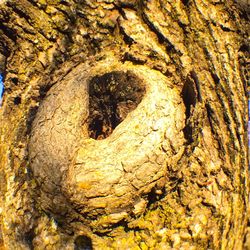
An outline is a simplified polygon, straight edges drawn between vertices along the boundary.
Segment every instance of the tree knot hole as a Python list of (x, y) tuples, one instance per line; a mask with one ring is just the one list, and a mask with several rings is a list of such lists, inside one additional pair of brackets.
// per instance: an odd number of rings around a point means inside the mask
[(98, 140), (104, 139), (111, 135), (114, 129), (126, 118), (129, 113), (135, 109), (142, 100), (146, 90), (145, 86), (140, 78), (130, 71), (125, 72), (121, 71), (112, 71), (112, 72), (104, 74), (100, 76), (96, 76), (91, 79), (88, 86), (89, 88), (89, 108), (88, 127), (89, 137)]

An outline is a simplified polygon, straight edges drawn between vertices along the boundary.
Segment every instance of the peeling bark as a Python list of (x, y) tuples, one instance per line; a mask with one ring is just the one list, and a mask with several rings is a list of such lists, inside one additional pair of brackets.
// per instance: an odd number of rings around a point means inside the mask
[(247, 232), (248, 183), (247, 97), (247, 82), (249, 78), (249, 61), (248, 28), (249, 14), (247, 1), (220, 1), (206, 0), (170, 1), (166, 0), (140, 1), (113, 0), (107, 1), (62, 1), (20, 0), (0, 2), (0, 70), (4, 75), (5, 91), (0, 111), (1, 127), (0, 165), (1, 243), (4, 249), (241, 249), (248, 249), (249, 239)]

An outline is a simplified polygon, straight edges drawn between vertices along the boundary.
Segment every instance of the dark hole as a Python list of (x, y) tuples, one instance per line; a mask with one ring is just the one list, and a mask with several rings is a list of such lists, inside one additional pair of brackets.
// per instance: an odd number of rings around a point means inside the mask
[(189, 119), (191, 115), (191, 107), (195, 107), (197, 98), (196, 97), (197, 95), (195, 89), (195, 85), (190, 81), (186, 81), (186, 82), (184, 85), (182, 92), (182, 96), (184, 104), (186, 108), (185, 115), (186, 113), (186, 125), (183, 131), (184, 133), (185, 138), (186, 138), (188, 143), (192, 143), (193, 141), (193, 129), (192, 127)]
[(220, 79), (217, 74), (213, 73), (211, 73), (213, 79), (216, 84), (219, 84), (220, 83)]
[(51, 86), (49, 85), (44, 85), (46, 86), (41, 86), (39, 90), (40, 96), (42, 98), (44, 98), (49, 90)]
[(222, 25), (220, 25), (221, 29), (226, 32), (230, 32), (231, 30), (229, 28), (225, 27)]
[(244, 44), (240, 47), (239, 51), (248, 52), (250, 52), (250, 46), (248, 44)]
[(21, 104), (21, 98), (17, 96), (17, 97), (14, 98), (14, 104), (17, 105)]
[(187, 5), (189, 2), (189, 0), (181, 0), (184, 5)]
[(70, 6), (70, 3), (69, 2), (65, 0), (61, 0), (60, 3), (66, 6)]
[(186, 119), (190, 117), (191, 107), (191, 106), (195, 106), (196, 102), (196, 94), (195, 90), (194, 85), (193, 83), (187, 81), (184, 85), (182, 92), (182, 96), (184, 104), (185, 104), (186, 110)]
[(24, 239), (25, 241), (31, 250), (34, 249), (33, 244), (33, 240), (35, 236), (34, 230), (32, 230), (30, 231), (26, 233), (25, 232)]
[(94, 249), (92, 247), (92, 241), (89, 237), (85, 236), (79, 236), (75, 239), (75, 243), (74, 241), (75, 245), (74, 250), (90, 250)]
[(185, 127), (183, 131), (184, 133), (184, 135), (186, 139), (188, 144), (192, 144), (190, 143), (194, 142), (193, 134), (193, 130), (191, 125), (190, 124), (189, 122)]
[(148, 195), (148, 202), (147, 207), (149, 207), (156, 202), (161, 199), (165, 196), (165, 189), (161, 189), (162, 193), (161, 194), (157, 194), (156, 192), (156, 188), (153, 188)]
[(145, 87), (142, 83), (140, 79), (130, 72), (125, 72), (116, 71), (109, 73), (107, 73), (101, 76), (97, 76), (91, 79), (89, 83), (89, 117), (88, 121), (89, 129), (89, 135), (91, 138), (99, 140), (107, 138), (113, 131), (126, 117), (130, 112), (134, 110), (141, 101), (145, 92)]
[(11, 79), (14, 84), (17, 85), (18, 83), (18, 78), (14, 77)]

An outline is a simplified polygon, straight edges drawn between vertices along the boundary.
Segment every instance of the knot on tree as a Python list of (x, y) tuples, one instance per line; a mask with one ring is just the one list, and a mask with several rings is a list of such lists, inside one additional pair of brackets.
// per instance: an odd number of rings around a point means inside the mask
[(183, 129), (185, 125), (185, 110), (180, 94), (163, 74), (146, 66), (135, 65), (108, 59), (98, 63), (93, 67), (83, 64), (71, 71), (61, 82), (50, 89), (40, 106), (32, 126), (29, 145), (29, 161), (34, 177), (41, 188), (41, 193), (37, 199), (42, 209), (50, 213), (63, 222), (82, 221), (84, 225), (97, 230), (104, 230), (121, 221), (129, 221), (144, 212), (151, 198), (163, 191), (167, 180), (167, 167), (172, 164), (180, 158), (184, 142)]

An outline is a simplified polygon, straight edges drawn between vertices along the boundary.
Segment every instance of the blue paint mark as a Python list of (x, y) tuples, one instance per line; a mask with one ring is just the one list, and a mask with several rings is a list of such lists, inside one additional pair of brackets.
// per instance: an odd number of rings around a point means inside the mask
[(3, 77), (1, 73), (0, 76), (0, 101), (1, 101), (4, 90), (4, 88)]
[[(248, 101), (248, 113), (250, 119), (250, 98)], [(249, 93), (249, 99), (250, 97), (250, 91)]]
[[(250, 149), (250, 100), (248, 100), (248, 141), (249, 151)], [(250, 97), (250, 92), (249, 95)]]

